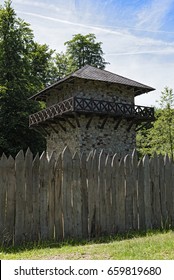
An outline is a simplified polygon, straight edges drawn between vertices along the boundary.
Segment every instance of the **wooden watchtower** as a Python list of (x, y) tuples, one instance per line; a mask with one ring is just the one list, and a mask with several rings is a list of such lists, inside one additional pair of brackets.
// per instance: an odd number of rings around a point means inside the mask
[(154, 120), (154, 109), (150, 107), (136, 106), (134, 103), (134, 97), (141, 94), (155, 90), (153, 88), (110, 72), (87, 65), (75, 72), (43, 90), (31, 97), (32, 99), (46, 101), (46, 109), (29, 116), (29, 127), (39, 129), (46, 134), (48, 154), (55, 150), (58, 154), (67, 144), (72, 152), (78, 151), (79, 153), (88, 152), (92, 149), (103, 150), (107, 152), (124, 155), (132, 151), (136, 145), (136, 129), (138, 124), (150, 122)]

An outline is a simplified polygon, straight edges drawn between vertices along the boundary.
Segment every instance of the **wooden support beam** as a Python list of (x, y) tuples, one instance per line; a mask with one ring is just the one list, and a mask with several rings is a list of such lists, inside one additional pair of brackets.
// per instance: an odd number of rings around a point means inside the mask
[(53, 129), (57, 134), (58, 132), (58, 131), (53, 125), (49, 124), (50, 128)]
[(135, 122), (135, 119), (132, 119), (130, 122), (129, 127), (128, 125), (127, 131), (130, 131), (131, 128)]
[(91, 123), (94, 116), (93, 114), (88, 120), (87, 124), (86, 125), (86, 129), (88, 129)]
[(62, 130), (66, 132), (66, 128), (62, 125), (58, 119), (54, 120), (56, 119), (52, 119), (45, 122), (49, 127), (50, 127), (57, 133), (58, 133), (58, 129), (57, 131), (54, 126), (51, 124), (58, 124), (61, 128)]
[(66, 132), (66, 129), (59, 121), (57, 122), (58, 124), (62, 129), (62, 130)]
[(69, 125), (73, 128), (77, 128), (76, 127), (68, 118), (65, 118), (65, 121), (67, 121)]
[(30, 127), (30, 129), (34, 130), (38, 133), (42, 135), (44, 137), (48, 136), (47, 135), (47, 133), (46, 132), (41, 129), (43, 128), (36, 126), (32, 126), (34, 127)]
[(101, 129), (103, 129), (107, 121), (108, 117), (107, 115), (103, 120), (102, 124), (98, 127)]
[(122, 118), (118, 118), (120, 119), (117, 119), (116, 125), (114, 126), (114, 130), (117, 130), (117, 127), (118, 129), (120, 122), (121, 124)]
[(76, 113), (73, 113), (74, 117), (76, 121), (77, 126), (80, 127), (80, 124), (78, 116)]
[(144, 127), (148, 128), (148, 127), (151, 123), (152, 122), (147, 122), (143, 124), (139, 127), (137, 129), (136, 127), (136, 132), (140, 130)]
[(41, 129), (45, 132), (47, 136), (50, 136), (50, 134), (47, 129), (42, 126), (41, 125)]

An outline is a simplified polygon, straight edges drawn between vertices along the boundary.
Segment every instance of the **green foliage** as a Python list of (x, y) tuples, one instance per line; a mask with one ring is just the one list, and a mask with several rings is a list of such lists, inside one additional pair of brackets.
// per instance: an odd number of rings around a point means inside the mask
[(156, 119), (153, 124), (151, 128), (147, 129), (144, 128), (137, 133), (137, 147), (141, 155), (147, 154), (152, 155), (155, 153), (163, 155), (167, 153), (172, 159), (174, 155), (174, 99), (173, 90), (166, 87), (162, 93), (161, 94), (160, 100), (158, 103), (160, 106), (160, 108), (155, 109), (155, 117)]
[(95, 67), (102, 69), (104, 69), (106, 64), (108, 63), (104, 60), (103, 56), (103, 52), (101, 47), (102, 43), (100, 42), (95, 42), (96, 38), (94, 34), (91, 33), (86, 35), (78, 34), (74, 35), (72, 40), (65, 42), (65, 44), (67, 47), (66, 53), (69, 57), (71, 66), (73, 71), (78, 69), (88, 64)]
[(57, 77), (62, 78), (70, 73), (75, 71), (88, 64), (89, 65), (96, 67), (103, 70), (108, 62), (105, 62), (104, 58), (103, 57), (104, 54), (101, 47), (102, 43), (100, 42), (96, 42), (96, 38), (95, 35), (90, 33), (90, 34), (85, 35), (79, 34), (74, 35), (72, 39), (66, 42), (65, 41), (66, 51), (65, 53), (62, 52), (57, 54), (56, 57), (55, 61), (59, 75)]
[(10, 154), (14, 156), (21, 149), (25, 150), (29, 147), (34, 154), (37, 152), (42, 152), (45, 148), (45, 139), (35, 131), (28, 128), (28, 118), (30, 114), (40, 110), (40, 105), (28, 100), (29, 97), (54, 81), (56, 76), (56, 68), (54, 67), (54, 61), (52, 58), (53, 51), (49, 49), (47, 45), (41, 45), (35, 42), (34, 39), (33, 33), (28, 24), (17, 17), (10, 1), (5, 1), (4, 7), (0, 6), (0, 128), (0, 154), (5, 151), (6, 155)]
[(71, 68), (71, 66), (68, 56), (62, 52), (61, 53), (57, 53), (55, 57), (55, 63), (57, 70), (57, 78), (59, 81), (62, 77), (63, 78), (70, 73), (73, 72)]

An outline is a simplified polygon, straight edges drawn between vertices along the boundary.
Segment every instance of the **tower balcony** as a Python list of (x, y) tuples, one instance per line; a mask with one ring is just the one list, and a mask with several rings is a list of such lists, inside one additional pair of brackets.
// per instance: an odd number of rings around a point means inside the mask
[(35, 113), (29, 116), (29, 127), (33, 128), (32, 127), (44, 124), (54, 122), (57, 118), (58, 120), (65, 119), (70, 117), (74, 118), (75, 115), (83, 114), (88, 115), (96, 115), (108, 117), (112, 117), (116, 119), (126, 119), (131, 120), (135, 123), (146, 122), (150, 122), (154, 120), (154, 108), (150, 107), (139, 106), (132, 104), (120, 103), (113, 101), (107, 101), (103, 100), (93, 99), (78, 97), (72, 97), (68, 99), (53, 105), (45, 109)]

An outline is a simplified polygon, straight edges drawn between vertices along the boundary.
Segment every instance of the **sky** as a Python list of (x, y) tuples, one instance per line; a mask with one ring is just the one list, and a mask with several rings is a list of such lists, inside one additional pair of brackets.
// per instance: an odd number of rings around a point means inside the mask
[[(50, 48), (54, 49), (58, 52), (65, 51), (64, 42), (71, 40), (73, 35), (80, 33), (84, 35), (93, 32), (96, 36), (96, 41), (101, 42), (105, 60), (111, 63), (105, 67), (107, 70), (155, 88), (156, 90), (147, 94), (141, 95), (134, 100), (137, 105), (152, 106), (156, 106), (161, 94), (166, 86), (174, 90), (174, 0), (76, 0), (12, 0), (12, 4), (18, 16), (31, 25), (36, 41), (42, 44), (48, 44)], [(4, 1), (0, 0), (2, 5)]]

